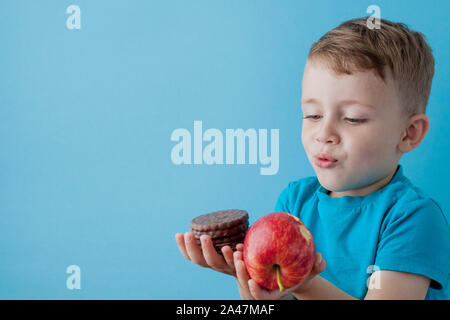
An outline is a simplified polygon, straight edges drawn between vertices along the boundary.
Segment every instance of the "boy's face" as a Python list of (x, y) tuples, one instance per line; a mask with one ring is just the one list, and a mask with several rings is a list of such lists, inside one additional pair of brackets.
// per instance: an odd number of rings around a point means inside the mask
[[(302, 109), (303, 113), (302, 142), (308, 158), (311, 163), (322, 186), (326, 189), (332, 191), (330, 195), (336, 197), (347, 195), (352, 196), (363, 196), (379, 189), (389, 182), (395, 172), (402, 153), (397, 147), (399, 143), (404, 125), (400, 113), (397, 94), (390, 74), (387, 72), (387, 84), (372, 71), (357, 72), (352, 75), (337, 75), (321, 63), (308, 60), (304, 72), (302, 86)], [(337, 159), (334, 163), (320, 161), (315, 158), (320, 155)]]

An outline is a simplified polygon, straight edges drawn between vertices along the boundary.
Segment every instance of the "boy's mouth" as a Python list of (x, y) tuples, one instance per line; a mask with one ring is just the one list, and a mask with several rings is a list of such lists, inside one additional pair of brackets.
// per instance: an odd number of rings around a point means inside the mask
[(330, 168), (335, 166), (338, 160), (335, 159), (329, 156), (323, 155), (317, 155), (319, 156), (315, 156), (315, 164), (320, 167), (323, 168)]

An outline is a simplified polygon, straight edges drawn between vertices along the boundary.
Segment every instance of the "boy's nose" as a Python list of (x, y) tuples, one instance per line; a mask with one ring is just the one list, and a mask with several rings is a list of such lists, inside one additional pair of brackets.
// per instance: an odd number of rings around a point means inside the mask
[(318, 136), (316, 139), (318, 142), (322, 143), (326, 143), (337, 144), (339, 140), (338, 140), (337, 136), (333, 135), (331, 135), (327, 137)]
[(332, 128), (329, 124), (324, 124), (320, 129), (316, 136), (316, 141), (322, 143), (328, 143), (335, 144), (339, 143), (339, 138), (337, 134)]

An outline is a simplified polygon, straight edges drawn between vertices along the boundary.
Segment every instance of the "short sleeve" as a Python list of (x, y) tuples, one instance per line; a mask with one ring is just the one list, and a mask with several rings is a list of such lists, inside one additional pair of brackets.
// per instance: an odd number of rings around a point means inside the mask
[(382, 270), (389, 270), (413, 273), (423, 275), (431, 279), (431, 287), (435, 289), (440, 289), (447, 281), (450, 270), (450, 231), (447, 220), (439, 206), (431, 199), (420, 199), (402, 206), (402, 208), (389, 213), (384, 219), (380, 232), (375, 265)]
[(289, 194), (290, 184), (288, 184), (288, 186), (283, 189), (280, 194), (277, 200), (275, 207), (275, 212), (281, 212), (279, 211), (290, 213)]

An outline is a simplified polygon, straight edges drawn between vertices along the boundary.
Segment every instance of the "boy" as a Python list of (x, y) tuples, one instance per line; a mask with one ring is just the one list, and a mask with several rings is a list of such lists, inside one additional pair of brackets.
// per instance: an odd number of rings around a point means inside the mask
[(423, 140), (429, 128), (429, 121), (425, 113), (434, 71), (434, 61), (431, 51), (422, 34), (408, 29), (404, 24), (381, 19), (381, 29), (370, 30), (366, 25), (366, 17), (345, 22), (326, 34), (311, 48), (303, 75), (301, 104), (303, 113), (302, 144), (317, 176), (304, 178), (290, 183), (281, 193), (274, 210), (292, 213), (303, 221), (314, 237), (317, 253), (315, 266), (309, 277), (297, 286), (281, 292), (277, 290), (268, 291), (260, 287), (248, 276), (242, 258), (242, 245), (233, 253), (229, 247), (223, 248), (223, 258), (214, 252), (209, 236), (201, 236), (202, 250), (197, 246), (191, 233), (175, 235), (182, 255), (196, 264), (236, 276), (241, 297), (247, 299), (280, 299), (290, 294), (299, 299), (448, 299), (450, 260), (450, 229), (440, 206), (403, 176), (403, 167), (398, 164), (401, 156), (417, 147)]

